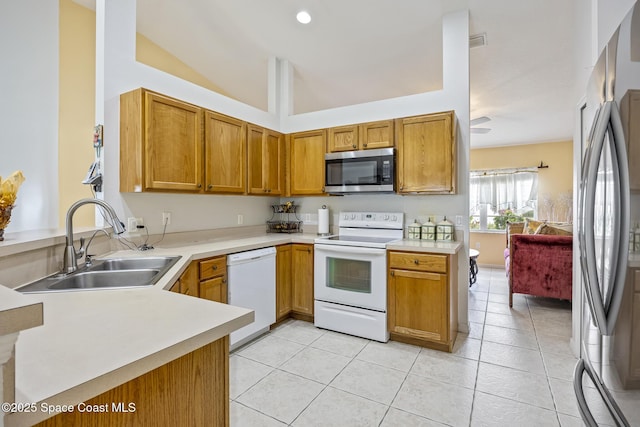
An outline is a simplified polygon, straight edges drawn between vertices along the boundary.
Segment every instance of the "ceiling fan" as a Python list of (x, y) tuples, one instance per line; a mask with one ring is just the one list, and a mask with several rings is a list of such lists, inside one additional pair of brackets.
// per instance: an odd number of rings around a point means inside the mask
[(485, 116), (481, 116), (470, 121), (470, 131), (471, 133), (480, 134), (485, 134), (491, 131), (491, 128), (479, 127), (473, 127), (484, 123), (485, 123), (491, 120), (489, 117)]

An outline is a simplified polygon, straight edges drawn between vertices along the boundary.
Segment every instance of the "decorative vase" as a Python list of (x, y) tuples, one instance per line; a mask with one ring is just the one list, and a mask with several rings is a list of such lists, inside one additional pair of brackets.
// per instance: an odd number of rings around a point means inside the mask
[(0, 241), (4, 241), (4, 231), (6, 227), (9, 223), (12, 209), (15, 206), (11, 205), (3, 208), (0, 208)]

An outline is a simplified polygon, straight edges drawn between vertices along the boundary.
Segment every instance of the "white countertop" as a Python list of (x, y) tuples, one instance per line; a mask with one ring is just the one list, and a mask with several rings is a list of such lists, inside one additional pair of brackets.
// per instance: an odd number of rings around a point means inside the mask
[[(16, 400), (25, 403), (76, 404), (86, 400), (218, 339), (253, 321), (253, 311), (166, 291), (172, 286), (191, 261), (221, 255), (288, 243), (314, 243), (315, 234), (264, 234), (259, 236), (237, 239), (215, 239), (157, 248), (149, 251), (116, 251), (107, 257), (137, 257), (167, 255), (183, 257), (152, 287), (141, 289), (120, 289), (34, 294), (28, 296), (44, 305), (44, 326), (22, 331), (16, 345)], [(388, 245), (387, 249), (454, 254), (463, 246), (458, 242), (449, 243), (403, 240)], [(47, 417), (37, 412), (33, 414), (13, 414), (4, 419), (7, 426), (29, 425)]]
[(389, 250), (411, 251), (418, 252), (424, 252), (446, 254), (456, 254), (463, 246), (462, 242), (437, 242), (422, 240), (404, 239), (402, 240), (389, 243), (386, 247)]

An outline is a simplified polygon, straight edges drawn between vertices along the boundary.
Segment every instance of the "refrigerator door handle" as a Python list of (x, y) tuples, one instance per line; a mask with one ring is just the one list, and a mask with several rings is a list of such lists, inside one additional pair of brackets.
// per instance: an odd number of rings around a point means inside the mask
[(618, 244), (617, 255), (612, 261), (616, 263), (614, 280), (612, 288), (611, 298), (607, 307), (607, 314), (606, 335), (611, 335), (615, 327), (623, 296), (627, 270), (629, 243), (628, 236), (630, 228), (630, 191), (628, 159), (622, 121), (617, 107), (614, 101), (612, 101), (610, 124), (613, 135), (613, 151), (615, 155), (614, 165), (617, 165), (616, 171), (618, 178), (619, 191), (615, 191), (619, 196), (619, 208), (616, 213), (619, 217), (617, 230), (619, 234), (616, 236)]
[(589, 427), (600, 427), (589, 408), (589, 404), (586, 399), (582, 382), (584, 373), (587, 373), (595, 387), (601, 397), (604, 404), (615, 422), (617, 427), (630, 427), (629, 423), (606, 387), (598, 379), (591, 366), (583, 359), (579, 359), (575, 367), (573, 379), (574, 390), (576, 397), (580, 414), (584, 423)]
[(586, 158), (586, 164), (582, 174), (584, 183), (582, 201), (582, 231), (579, 236), (582, 241), (581, 262), (585, 279), (585, 290), (594, 324), (599, 330), (601, 334), (605, 334), (607, 319), (603, 298), (600, 290), (596, 256), (594, 222), (595, 224), (595, 202), (599, 162), (604, 146), (605, 139), (609, 126), (611, 111), (611, 103), (605, 102), (602, 106), (598, 115), (598, 120), (594, 127)]

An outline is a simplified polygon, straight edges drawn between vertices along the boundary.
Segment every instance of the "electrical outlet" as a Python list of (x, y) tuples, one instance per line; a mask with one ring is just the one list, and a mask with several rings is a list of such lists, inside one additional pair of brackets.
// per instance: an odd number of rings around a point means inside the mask
[(143, 226), (144, 224), (143, 218), (129, 217), (127, 220), (127, 232), (131, 234), (132, 233), (137, 233), (138, 231), (137, 226)]
[(458, 226), (462, 226), (463, 224), (463, 216), (461, 215), (456, 215), (456, 225)]
[(243, 223), (243, 216), (242, 214), (238, 214), (237, 219), (237, 221), (238, 225), (242, 225)]
[(475, 248), (479, 250), (481, 248), (481, 244), (480, 242), (476, 242), (475, 246), (477, 247)]
[(162, 222), (163, 226), (166, 225), (170, 225), (171, 223), (171, 212), (162, 212)]
[(311, 215), (310, 213), (306, 213), (305, 216), (305, 222), (310, 223), (311, 221)]

